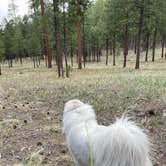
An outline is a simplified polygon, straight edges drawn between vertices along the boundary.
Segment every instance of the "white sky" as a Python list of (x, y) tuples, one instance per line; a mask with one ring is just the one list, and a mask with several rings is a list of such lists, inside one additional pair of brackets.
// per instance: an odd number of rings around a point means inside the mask
[[(27, 4), (28, 0), (15, 0), (15, 2), (18, 7), (18, 11), (17, 15), (21, 15), (21, 16), (28, 13), (28, 2)], [(0, 20), (1, 20), (5, 17), (7, 17), (8, 11), (8, 3), (11, 1), (9, 0), (0, 0)]]

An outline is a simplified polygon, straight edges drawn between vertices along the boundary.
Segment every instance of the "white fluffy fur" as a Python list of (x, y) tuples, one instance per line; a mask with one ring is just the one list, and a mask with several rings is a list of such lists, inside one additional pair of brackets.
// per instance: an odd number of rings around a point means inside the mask
[[(89, 166), (90, 154), (90, 145), (92, 148), (93, 166), (152, 166), (152, 161), (151, 163), (149, 155), (150, 149), (150, 144), (148, 139), (145, 133), (137, 126), (132, 122), (127, 119), (129, 118), (123, 118), (119, 119), (113, 124), (107, 127), (106, 126), (98, 125), (96, 118), (95, 113), (93, 109), (90, 105), (84, 103), (78, 100), (71, 100), (65, 104), (63, 119), (63, 126), (67, 141), (69, 149), (77, 166)], [(88, 140), (87, 132), (88, 131), (89, 138)]]

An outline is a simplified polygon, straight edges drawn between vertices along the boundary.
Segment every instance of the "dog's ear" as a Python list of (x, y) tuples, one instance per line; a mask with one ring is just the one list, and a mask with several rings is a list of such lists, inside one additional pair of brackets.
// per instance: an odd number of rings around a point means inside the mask
[(66, 103), (65, 104), (64, 112), (72, 111), (73, 110), (83, 105), (84, 103), (77, 99), (72, 99), (74, 100), (71, 100)]

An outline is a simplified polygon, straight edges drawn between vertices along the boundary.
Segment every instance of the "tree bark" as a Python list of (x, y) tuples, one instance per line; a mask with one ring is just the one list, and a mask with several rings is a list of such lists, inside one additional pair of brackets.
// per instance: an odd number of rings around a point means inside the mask
[(84, 67), (85, 69), (86, 63), (86, 53), (85, 40), (85, 19), (83, 17), (83, 57)]
[(134, 52), (136, 55), (137, 51), (137, 36), (135, 36), (134, 43)]
[(109, 55), (108, 51), (109, 47), (108, 49), (109, 41), (107, 37), (106, 42), (106, 65), (108, 65), (108, 53)]
[(149, 43), (150, 35), (151, 34), (147, 33), (146, 40), (146, 49), (145, 62), (149, 61), (148, 60), (148, 56), (149, 48)]
[(115, 35), (114, 33), (113, 40), (113, 66), (117, 65), (115, 64), (116, 50), (116, 40)]
[(156, 61), (155, 60), (155, 54), (156, 44), (157, 30), (157, 22), (156, 24), (153, 38), (153, 42), (152, 55), (152, 62)]
[(10, 66), (12, 69), (13, 65), (13, 59), (11, 57), (10, 62)]
[[(51, 52), (48, 36), (48, 28), (46, 23), (43, 28), (45, 43), (46, 52), (48, 63), (48, 68), (51, 68), (52, 66), (52, 61)], [(45, 12), (44, 5), (44, 1), (42, 0), (40, 0), (41, 10), (42, 17), (44, 20)]]
[(89, 62), (91, 62), (91, 58), (92, 52), (90, 46), (89, 49), (89, 55), (88, 53), (89, 57)]
[(163, 37), (161, 45), (162, 45), (162, 47), (161, 58), (164, 58), (164, 46), (165, 44), (164, 37)]
[(60, 41), (60, 37), (59, 24), (59, 19), (57, 15), (58, 11), (58, 2), (57, 0), (53, 0), (54, 14), (54, 29), (55, 33), (56, 47), (57, 64), (58, 72), (58, 77), (62, 77), (61, 76), (63, 77), (64, 72), (63, 71), (63, 65), (62, 54), (62, 50)]
[(34, 58), (33, 56), (32, 61), (33, 59), (33, 65), (35, 69), (36, 67), (35, 56)]
[(123, 66), (125, 69), (126, 65), (127, 58), (128, 52), (128, 24), (126, 24), (125, 29), (124, 43), (124, 61)]
[(140, 56), (141, 42), (142, 30), (143, 24), (144, 10), (143, 3), (144, 5), (144, 0), (142, 0), (141, 3), (140, 11), (139, 22), (138, 36), (137, 47), (136, 62), (135, 69), (139, 69), (140, 65)]
[(78, 21), (77, 19), (77, 38), (78, 52), (78, 69), (82, 69), (82, 51), (81, 46), (82, 48), (81, 39), (81, 13), (80, 9), (81, 11), (80, 7), (77, 12), (78, 19), (77, 17)]
[(110, 55), (112, 55), (113, 48), (112, 47), (112, 42), (110, 42)]
[(72, 38), (71, 36), (71, 42), (70, 51), (71, 63), (72, 68), (73, 66), (73, 49), (72, 42)]
[(18, 57), (20, 58), (20, 64), (23, 65), (22, 56)]
[(64, 21), (64, 51), (65, 59), (66, 73), (66, 77), (69, 77), (68, 62), (67, 59), (67, 55), (66, 42), (66, 17), (65, 8), (65, 4), (64, 0), (63, 1), (63, 15), (64, 19), (63, 17)]

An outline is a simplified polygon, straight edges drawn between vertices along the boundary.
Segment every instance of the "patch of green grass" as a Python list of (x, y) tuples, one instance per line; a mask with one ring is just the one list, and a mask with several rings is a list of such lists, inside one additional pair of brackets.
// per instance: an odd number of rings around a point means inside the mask
[(61, 131), (61, 127), (59, 125), (53, 124), (55, 125), (46, 126), (45, 125), (44, 130), (53, 132), (57, 132)]

